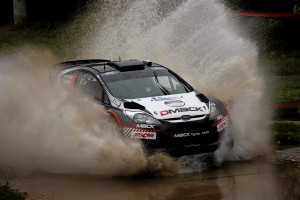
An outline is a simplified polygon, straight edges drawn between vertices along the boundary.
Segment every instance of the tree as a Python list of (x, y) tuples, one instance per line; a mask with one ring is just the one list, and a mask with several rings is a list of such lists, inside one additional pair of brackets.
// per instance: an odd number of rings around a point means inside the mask
[(27, 21), (27, 13), (26, 4), (26, 0), (13, 0), (14, 8), (14, 24), (16, 25), (21, 24)]

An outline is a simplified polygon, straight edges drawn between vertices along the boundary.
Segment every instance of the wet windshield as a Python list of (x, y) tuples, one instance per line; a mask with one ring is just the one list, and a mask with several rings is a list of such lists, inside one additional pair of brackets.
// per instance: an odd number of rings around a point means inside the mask
[(102, 75), (103, 79), (108, 87), (113, 96), (120, 99), (132, 99), (148, 97), (155, 96), (169, 95), (174, 94), (185, 93), (189, 92), (188, 88), (176, 77), (167, 70), (163, 68), (159, 68), (158, 70), (148, 69), (135, 71), (121, 72), (110, 72)]

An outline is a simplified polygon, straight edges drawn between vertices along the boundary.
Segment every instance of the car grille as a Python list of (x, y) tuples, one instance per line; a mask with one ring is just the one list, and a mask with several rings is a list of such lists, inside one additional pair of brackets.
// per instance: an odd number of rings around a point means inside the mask
[[(201, 120), (205, 118), (207, 116), (205, 115), (196, 115), (194, 116), (189, 116), (191, 117), (187, 120), (193, 120), (193, 119), (197, 120)], [(166, 121), (171, 122), (179, 120), (183, 120), (182, 117), (179, 117), (175, 118), (171, 118), (165, 119)], [(183, 116), (185, 116), (184, 114)]]
[(177, 124), (173, 126), (167, 130), (163, 133), (158, 133), (157, 138), (157, 140), (153, 141), (149, 141), (146, 145), (146, 146), (150, 146), (154, 148), (158, 147), (167, 148), (175, 148), (188, 146), (193, 145), (206, 145), (215, 143), (219, 141), (219, 134), (216, 130), (216, 128), (212, 127), (210, 123), (207, 121), (205, 121), (201, 123), (187, 123)]

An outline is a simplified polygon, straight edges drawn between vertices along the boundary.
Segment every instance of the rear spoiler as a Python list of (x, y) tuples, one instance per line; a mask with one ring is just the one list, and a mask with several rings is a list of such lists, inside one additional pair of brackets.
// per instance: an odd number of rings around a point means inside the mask
[(86, 59), (84, 60), (75, 60), (63, 62), (55, 64), (58, 68), (62, 70), (65, 69), (76, 67), (82, 65), (88, 64), (92, 64), (103, 63), (110, 62), (110, 60), (102, 59)]

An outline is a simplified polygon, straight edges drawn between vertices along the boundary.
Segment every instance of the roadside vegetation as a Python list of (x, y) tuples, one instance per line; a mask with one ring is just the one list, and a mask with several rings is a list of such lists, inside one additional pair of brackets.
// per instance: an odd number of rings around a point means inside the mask
[(300, 55), (300, 50), (295, 50), (289, 53), (277, 51), (270, 51), (261, 53), (259, 63), (261, 69), (264, 73), (267, 83), (267, 88), (270, 94), (271, 94), (270, 98), (274, 104), (280, 104), (294, 102), (300, 102)]
[(298, 146), (300, 145), (300, 123), (296, 123), (283, 121), (274, 121), (271, 125), (272, 135), (273, 143), (278, 145), (291, 146), (295, 145)]
[(75, 56), (76, 43), (79, 41), (73, 41), (72, 33), (66, 33), (65, 26), (64, 24), (57, 24), (47, 23), (45, 24), (36, 23), (32, 24), (28, 24), (20, 26), (15, 26), (11, 24), (7, 25), (0, 26), (0, 54), (9, 54), (18, 52), (22, 48), (27, 46), (31, 46), (37, 49), (48, 49), (53, 52), (56, 57), (61, 58), (70, 58)]
[(273, 120), (270, 125), (272, 143), (279, 147), (300, 146), (300, 75), (300, 48), (292, 48), (288, 51), (272, 50), (267, 51), (265, 50), (260, 53), (259, 65), (265, 77), (268, 94), (272, 104)]
[(0, 184), (0, 200), (25, 200), (27, 197), (28, 196), (27, 193), (18, 191), (17, 189), (12, 189), (11, 185), (8, 182), (4, 184)]

